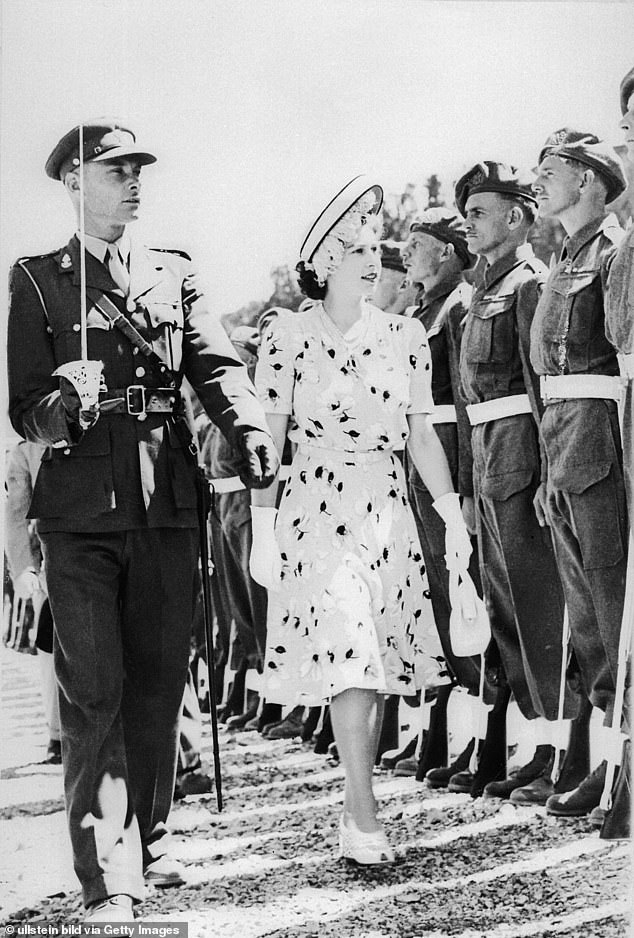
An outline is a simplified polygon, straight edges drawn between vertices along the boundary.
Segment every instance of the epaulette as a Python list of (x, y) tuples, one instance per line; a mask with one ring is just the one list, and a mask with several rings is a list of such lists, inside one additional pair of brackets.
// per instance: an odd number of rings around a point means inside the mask
[(23, 256), (16, 259), (13, 266), (22, 265), (27, 262), (43, 260), (54, 257), (60, 252), (61, 248), (58, 248), (46, 253), (38, 255)]
[(191, 256), (186, 252), (178, 249), (164, 248), (151, 248), (150, 250), (159, 252), (164, 253), (168, 253), (177, 255), (191, 262)]

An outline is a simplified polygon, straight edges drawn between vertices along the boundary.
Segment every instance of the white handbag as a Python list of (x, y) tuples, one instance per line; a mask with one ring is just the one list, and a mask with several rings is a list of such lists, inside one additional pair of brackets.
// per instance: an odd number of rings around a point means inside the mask
[(450, 642), (453, 653), (458, 657), (463, 657), (484, 654), (491, 637), (490, 625), (485, 603), (478, 595), (474, 584), (467, 570), (449, 572), (449, 590), (451, 607), (450, 624)]

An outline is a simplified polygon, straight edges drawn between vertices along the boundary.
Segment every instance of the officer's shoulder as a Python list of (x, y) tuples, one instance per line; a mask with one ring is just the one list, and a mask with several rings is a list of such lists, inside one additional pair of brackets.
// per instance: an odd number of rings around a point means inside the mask
[(22, 256), (16, 259), (13, 265), (13, 268), (19, 267), (32, 269), (36, 269), (49, 266), (51, 262), (56, 261), (62, 249), (57, 248), (53, 250), (42, 254)]

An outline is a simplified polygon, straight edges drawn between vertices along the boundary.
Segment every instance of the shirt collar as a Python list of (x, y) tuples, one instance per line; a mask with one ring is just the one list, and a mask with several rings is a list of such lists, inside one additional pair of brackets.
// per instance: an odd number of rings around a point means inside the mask
[(485, 268), (483, 279), (485, 288), (490, 288), (494, 283), (500, 279), (521, 262), (534, 258), (534, 252), (532, 246), (527, 242), (513, 248), (506, 254)]
[(462, 280), (462, 275), (459, 271), (455, 276), (441, 282), (437, 284), (428, 290), (423, 292), (419, 300), (419, 308), (423, 311), (427, 309), (434, 301), (448, 297)]
[(561, 255), (562, 259), (573, 259), (583, 247), (606, 228), (614, 225), (616, 221), (615, 215), (611, 212), (610, 214), (597, 216), (573, 234), (564, 239)]
[[(107, 264), (107, 255), (108, 249), (111, 243), (117, 246), (124, 264), (129, 265), (130, 248), (131, 248), (129, 235), (125, 230), (121, 237), (113, 242), (109, 242), (91, 235), (85, 234), (84, 238), (86, 251), (92, 255), (103, 264)], [(81, 245), (82, 239), (80, 233), (77, 231), (76, 236)]]

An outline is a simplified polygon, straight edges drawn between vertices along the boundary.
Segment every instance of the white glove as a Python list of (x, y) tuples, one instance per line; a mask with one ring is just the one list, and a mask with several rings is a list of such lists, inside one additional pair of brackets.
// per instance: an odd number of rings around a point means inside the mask
[(275, 523), (277, 512), (276, 508), (251, 506), (252, 524), (252, 544), (249, 563), (249, 569), (253, 579), (268, 590), (279, 591), (281, 578), (282, 562), (280, 551), (275, 536)]
[(40, 581), (37, 573), (31, 568), (27, 568), (17, 577), (14, 583), (14, 594), (17, 599), (25, 601), (32, 598), (41, 588)]
[(445, 562), (448, 571), (466, 572), (472, 551), (471, 539), (463, 518), (458, 494), (452, 492), (444, 495), (433, 502), (433, 506), (446, 524), (445, 545)]

